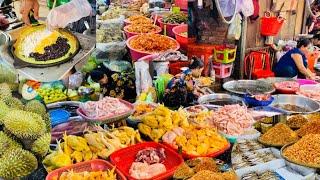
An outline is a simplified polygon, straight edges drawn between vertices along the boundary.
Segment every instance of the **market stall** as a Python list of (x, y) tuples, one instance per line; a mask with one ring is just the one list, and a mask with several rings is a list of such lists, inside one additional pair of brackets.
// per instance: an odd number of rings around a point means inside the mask
[[(275, 1), (272, 17), (267, 16), (258, 17), (257, 4), (264, 8), (265, 2), (249, 1), (237, 5), (236, 0), (229, 2), (229, 6), (218, 0), (207, 2), (200, 1), (188, 2), (189, 11), (186, 0), (174, 2), (129, 0), (125, 1), (98, 2), (96, 48), (93, 40), (88, 36), (63, 30), (51, 34), (31, 50), (23, 46), (24, 32), (11, 35), (16, 42), (11, 43), (11, 49), (1, 44), (7, 61), (0, 61), (0, 179), (41, 179), (52, 180), (75, 179), (150, 179), (154, 180), (173, 179), (219, 179), (232, 180), (243, 179), (316, 180), (320, 178), (320, 136), (320, 86), (317, 78), (309, 79), (286, 77), (276, 77), (273, 67), (286, 53), (298, 46), (302, 52), (310, 48), (296, 39), (292, 41), (276, 41), (276, 45), (251, 47), (251, 42), (245, 45), (245, 35), (238, 30), (250, 31), (251, 25), (244, 23), (250, 18), (252, 23), (259, 22), (261, 26), (258, 33), (259, 37), (271, 36), (276, 38), (283, 27), (289, 27), (283, 19), (278, 17), (302, 5), (291, 2), (290, 7), (281, 8), (281, 3)], [(273, 19), (277, 28), (272, 32), (264, 26), (265, 21)], [(27, 62), (30, 67), (17, 67), (16, 59)], [(27, 78), (18, 82), (18, 74), (23, 74)], [(35, 26), (29, 31), (37, 31), (42, 26)], [(267, 44), (274, 41), (268, 37)]]

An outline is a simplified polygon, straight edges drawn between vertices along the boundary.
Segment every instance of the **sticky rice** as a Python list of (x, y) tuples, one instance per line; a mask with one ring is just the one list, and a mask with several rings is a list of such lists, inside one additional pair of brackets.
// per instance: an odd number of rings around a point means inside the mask
[(34, 52), (37, 46), (40, 42), (48, 37), (52, 34), (52, 32), (48, 30), (39, 30), (41, 31), (36, 31), (25, 37), (25, 38), (22, 43), (22, 52), (25, 57), (29, 57), (30, 53)]

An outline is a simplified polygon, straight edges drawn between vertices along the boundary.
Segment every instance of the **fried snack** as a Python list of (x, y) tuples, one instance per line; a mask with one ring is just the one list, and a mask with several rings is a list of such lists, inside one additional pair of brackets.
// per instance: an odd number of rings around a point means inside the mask
[(259, 138), (259, 141), (266, 144), (277, 146), (283, 146), (283, 145), (297, 141), (299, 138), (297, 134), (297, 133), (290, 129), (287, 125), (282, 123), (278, 123)]
[(130, 16), (128, 19), (131, 24), (152, 24), (152, 20), (142, 15), (133, 15), (135, 16)]
[(295, 115), (291, 117), (287, 120), (286, 124), (291, 128), (296, 129), (297, 129), (301, 127), (306, 123), (308, 122), (308, 119), (301, 115)]
[(288, 158), (288, 159), (298, 163), (302, 163), (302, 164), (320, 167), (320, 134), (308, 134), (303, 137), (297, 142), (291, 146), (287, 147), (283, 152), (283, 155)]
[(302, 137), (308, 134), (320, 134), (320, 121), (318, 120), (312, 120), (308, 122), (304, 125), (298, 130), (297, 131), (298, 136)]
[(216, 173), (211, 171), (206, 170), (202, 170), (204, 171), (201, 171), (196, 174), (191, 178), (188, 180), (237, 180), (237, 175), (235, 173), (231, 172), (220, 173)]
[(195, 174), (193, 169), (189, 167), (186, 163), (183, 163), (175, 172), (173, 176), (174, 179), (186, 179), (191, 177)]
[(161, 31), (161, 28), (155, 25), (151, 24), (132, 24), (127, 27), (127, 31), (134, 33), (153, 33)]
[(306, 118), (310, 120), (316, 120), (320, 121), (320, 113), (318, 112), (316, 113), (314, 113), (306, 115)]
[(155, 108), (155, 107), (149, 104), (139, 104), (135, 106), (135, 111), (133, 115), (133, 117), (137, 117), (153, 111)]
[(168, 50), (174, 50), (177, 46), (176, 42), (168, 37), (157, 34), (145, 34), (141, 35), (138, 35), (138, 36), (134, 38), (129, 42), (131, 47), (137, 50), (150, 53), (155, 53), (164, 52)]
[(201, 162), (198, 164), (193, 168), (196, 173), (204, 170), (208, 170), (214, 172), (219, 172), (219, 168), (217, 166), (215, 162), (212, 158), (201, 158)]

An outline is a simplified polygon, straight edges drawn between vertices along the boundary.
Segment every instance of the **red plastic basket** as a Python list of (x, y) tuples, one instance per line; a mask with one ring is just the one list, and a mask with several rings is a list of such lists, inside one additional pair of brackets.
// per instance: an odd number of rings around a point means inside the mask
[[(57, 169), (51, 172), (47, 175), (46, 180), (52, 180), (55, 178), (59, 179), (57, 178), (64, 172), (66, 172), (72, 170), (75, 172), (82, 172), (87, 171), (91, 172), (96, 171), (105, 171), (110, 169), (110, 170), (114, 168), (114, 166), (110, 163), (106, 161), (97, 159), (96, 160), (92, 160), (75, 164), (73, 165)], [(115, 173), (117, 174), (117, 180), (126, 180), (126, 177), (117, 169), (115, 169)]]
[(284, 20), (282, 17), (271, 17), (271, 16), (269, 12), (267, 12), (264, 17), (261, 18), (261, 35), (268, 36), (276, 36), (279, 32), (283, 24)]
[(167, 171), (166, 172), (151, 178), (153, 180), (160, 180), (169, 179), (174, 173), (176, 169), (180, 166), (183, 161), (182, 157), (180, 155), (170, 148), (164, 145), (158, 143), (152, 142), (143, 142), (145, 143), (141, 143), (122, 149), (121, 149), (111, 154), (110, 159), (113, 164), (129, 179), (136, 179), (132, 177), (131, 177), (129, 173), (129, 168), (130, 170), (131, 165), (134, 161), (137, 153), (138, 153), (138, 151), (142, 150), (148, 147), (159, 148), (164, 148), (165, 150), (166, 158), (164, 162)]
[[(230, 145), (229, 141), (228, 144), (220, 150), (206, 155), (195, 155), (189, 154), (184, 151), (182, 151), (182, 157), (185, 159), (191, 159), (201, 157), (211, 157), (213, 158), (218, 156), (222, 154), (229, 149), (231, 145)], [(172, 146), (171, 145), (167, 143), (162, 143), (166, 146), (167, 146), (172, 149), (176, 151), (178, 150)]]

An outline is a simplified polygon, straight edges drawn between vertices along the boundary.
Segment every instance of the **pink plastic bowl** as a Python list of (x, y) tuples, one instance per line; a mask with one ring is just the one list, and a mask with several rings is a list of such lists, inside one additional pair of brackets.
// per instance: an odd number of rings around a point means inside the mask
[[(124, 27), (124, 31), (126, 35), (127, 38), (129, 38), (136, 35), (143, 34), (147, 34), (145, 33), (141, 33), (129, 32), (128, 29), (131, 25), (126, 26)], [(155, 26), (159, 29), (158, 30), (154, 32), (151, 32), (149, 33), (160, 34), (162, 30), (159, 26)]]
[(303, 85), (307, 85), (318, 84), (317, 82), (313, 80), (303, 79), (297, 79), (297, 82), (301, 85), (299, 86)]
[[(153, 54), (156, 54), (160, 52), (153, 53), (150, 53), (137, 50), (131, 47), (130, 44), (131, 41), (141, 35), (136, 35), (131, 37), (126, 41), (126, 44), (128, 48), (129, 48), (131, 57), (134, 62), (145, 56)], [(162, 35), (160, 36), (163, 36), (174, 41), (175, 43), (176, 41), (176, 48), (172, 50), (178, 51), (176, 50), (179, 50), (180, 46), (180, 45), (175, 39)]]
[(180, 25), (173, 28), (172, 30), (175, 35), (176, 40), (178, 41), (180, 45), (182, 50), (187, 50), (188, 41), (188, 37), (180, 35), (182, 34), (180, 33), (188, 32), (188, 25), (186, 24), (182, 24), (184, 25)]
[(163, 18), (159, 18), (158, 21), (160, 25), (160, 26), (163, 30), (164, 32), (165, 30), (164, 25), (166, 25), (166, 31), (167, 35), (171, 37), (175, 37), (175, 35), (173, 31), (173, 28), (182, 25), (180, 24), (176, 24), (164, 23), (162, 22)]

